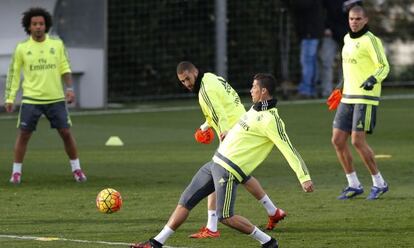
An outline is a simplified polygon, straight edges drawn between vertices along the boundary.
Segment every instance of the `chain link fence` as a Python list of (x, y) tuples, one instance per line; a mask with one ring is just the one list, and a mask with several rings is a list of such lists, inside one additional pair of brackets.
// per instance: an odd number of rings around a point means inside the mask
[[(215, 1), (191, 0), (159, 0), (147, 1), (125, 0), (121, 1), (109, 0), (108, 5), (108, 102), (122, 102), (185, 97), (189, 95), (176, 78), (175, 67), (180, 60), (190, 60), (203, 70), (215, 72), (216, 68), (216, 20)], [(281, 0), (243, 1), (227, 0), (227, 22), (221, 25), (227, 25), (227, 75), (224, 75), (235, 89), (242, 94), (250, 89), (252, 76), (258, 72), (266, 72), (274, 74), (281, 81), (290, 81), (294, 88), (300, 79), (299, 46), (292, 18)], [(413, 64), (414, 46), (414, 34), (410, 31), (414, 21), (414, 3), (410, 0), (382, 1), (363, 1), (370, 15), (370, 26), (374, 33), (382, 39), (386, 47), (392, 70), (386, 82), (398, 82), (402, 85), (414, 80)]]

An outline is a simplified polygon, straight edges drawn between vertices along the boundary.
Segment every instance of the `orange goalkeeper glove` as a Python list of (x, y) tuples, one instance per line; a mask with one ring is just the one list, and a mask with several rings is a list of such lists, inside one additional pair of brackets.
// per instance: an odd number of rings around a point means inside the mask
[(206, 129), (208, 130), (202, 131), (199, 127), (194, 134), (195, 139), (198, 143), (209, 144), (214, 140), (214, 133), (212, 129), (210, 128)]
[(336, 110), (341, 100), (342, 96), (341, 90), (339, 89), (335, 89), (331, 94), (327, 100), (326, 103), (327, 104), (330, 111)]

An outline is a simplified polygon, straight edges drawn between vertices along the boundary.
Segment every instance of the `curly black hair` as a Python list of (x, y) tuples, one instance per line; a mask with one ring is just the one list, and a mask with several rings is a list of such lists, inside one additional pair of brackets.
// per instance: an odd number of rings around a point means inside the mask
[(29, 9), (23, 13), (22, 12), (23, 17), (21, 22), (24, 29), (27, 34), (30, 35), (30, 29), (31, 19), (32, 17), (41, 16), (45, 19), (45, 24), (46, 28), (45, 31), (47, 34), (49, 30), (52, 26), (53, 25), (52, 18), (51, 14), (46, 10), (42, 8), (38, 7), (34, 7)]

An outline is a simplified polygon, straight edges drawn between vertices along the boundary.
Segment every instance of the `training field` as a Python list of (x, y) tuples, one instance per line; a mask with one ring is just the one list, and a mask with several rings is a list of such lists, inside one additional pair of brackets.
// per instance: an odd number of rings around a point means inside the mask
[[(7, 114), (1, 113), (0, 119), (0, 247), (126, 247), (127, 243), (144, 240), (157, 234), (161, 230), (175, 206), (182, 191), (200, 166), (210, 159), (217, 145), (217, 140), (211, 145), (198, 145), (193, 138), (194, 129), (202, 123), (203, 118), (195, 100), (188, 100), (180, 103), (188, 107), (182, 110), (172, 111), (91, 115), (73, 115), (73, 130), (79, 148), (81, 162), (88, 179), (85, 184), (74, 183), (61, 140), (55, 131), (49, 129), (47, 120), (42, 119), (30, 143), (23, 169), (22, 185), (15, 186), (8, 183), (13, 155), (12, 151), (16, 134), (15, 119), (4, 118)], [(377, 158), (380, 169), (390, 186), (390, 191), (377, 201), (365, 201), (372, 183), (371, 179), (358, 156), (354, 158), (361, 182), (366, 186), (364, 195), (348, 202), (335, 199), (345, 185), (346, 180), (330, 142), (333, 112), (328, 112), (325, 104), (318, 102), (303, 104), (284, 103), (279, 106), (280, 115), (284, 119), (290, 139), (307, 164), (317, 191), (309, 194), (303, 193), (297, 180), (292, 171), (278, 151), (274, 150), (266, 161), (254, 173), (275, 203), (288, 212), (288, 217), (270, 234), (278, 239), (281, 248), (320, 248), (324, 247), (341, 248), (414, 247), (414, 116), (413, 111), (414, 99), (384, 100), (380, 105), (375, 134), (367, 140), (377, 154), (391, 155), (391, 158)], [(193, 210), (188, 220), (167, 242), (168, 247), (260, 247), (256, 241), (220, 224), (221, 238), (213, 240), (191, 240), (186, 237), (206, 223), (206, 202), (204, 201)], [(263, 228), (267, 220), (266, 213), (256, 200), (240, 186), (235, 212), (249, 218), (255, 224)], [(99, 213), (95, 208), (95, 197), (100, 190), (107, 187), (115, 188), (122, 193), (124, 204), (120, 212), (109, 215)], [(119, 136), (126, 144), (122, 147), (105, 147), (105, 141), (111, 136)], [(159, 106), (141, 107), (146, 111)]]

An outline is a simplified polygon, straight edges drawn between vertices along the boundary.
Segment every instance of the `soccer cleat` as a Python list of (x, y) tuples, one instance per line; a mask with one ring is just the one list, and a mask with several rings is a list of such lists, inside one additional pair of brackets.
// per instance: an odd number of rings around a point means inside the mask
[(130, 248), (162, 248), (163, 244), (162, 244), (154, 239), (152, 238), (148, 239), (150, 240), (144, 242), (131, 245)]
[(268, 222), (266, 228), (268, 230), (273, 230), (275, 226), (276, 226), (278, 222), (282, 220), (287, 216), (286, 212), (279, 208), (278, 208), (273, 216), (269, 216), (268, 218)]
[(364, 191), (362, 187), (356, 188), (351, 187), (347, 186), (342, 192), (341, 195), (337, 197), (337, 199), (344, 200), (353, 198), (358, 195), (362, 194)]
[(10, 181), (10, 183), (16, 184), (20, 184), (21, 180), (21, 173), (17, 172), (13, 173), (9, 181)]
[(379, 198), (382, 194), (386, 193), (389, 189), (388, 185), (386, 183), (385, 186), (381, 188), (374, 186), (371, 189), (371, 191), (368, 197), (366, 198), (369, 200), (375, 200)]
[(271, 239), (271, 240), (261, 246), (263, 248), (278, 248), (278, 243), (276, 239), (272, 238)]
[(80, 182), (85, 182), (87, 179), (86, 175), (85, 175), (81, 169), (76, 169), (78, 170), (73, 171), (73, 176), (75, 180), (75, 181)]
[(212, 231), (206, 227), (202, 227), (198, 232), (193, 234), (189, 235), (190, 238), (200, 239), (207, 238), (216, 238), (220, 237), (220, 232), (218, 230), (215, 232)]

